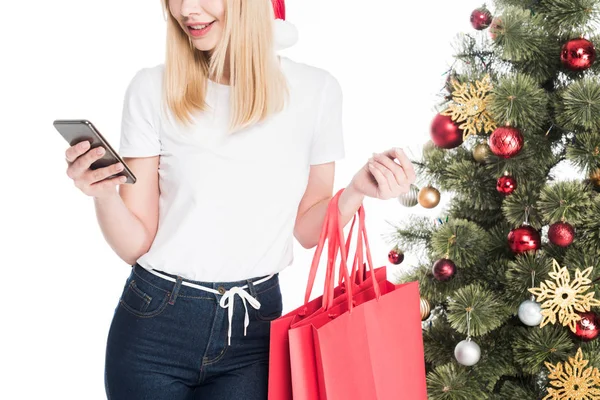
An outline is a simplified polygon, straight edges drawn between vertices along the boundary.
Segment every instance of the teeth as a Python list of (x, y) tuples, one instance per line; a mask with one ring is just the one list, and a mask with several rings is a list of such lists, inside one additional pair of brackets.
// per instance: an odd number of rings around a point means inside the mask
[(209, 25), (210, 24), (204, 24), (206, 25), (201, 25), (191, 26), (192, 29), (198, 29), (196, 30), (203, 29)]

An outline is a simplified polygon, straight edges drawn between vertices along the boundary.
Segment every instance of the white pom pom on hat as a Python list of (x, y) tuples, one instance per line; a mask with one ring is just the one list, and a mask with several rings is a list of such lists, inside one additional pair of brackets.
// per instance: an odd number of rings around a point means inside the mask
[(272, 0), (275, 18), (274, 35), (275, 47), (277, 51), (291, 47), (297, 43), (298, 39), (298, 30), (293, 24), (285, 20), (285, 0)]

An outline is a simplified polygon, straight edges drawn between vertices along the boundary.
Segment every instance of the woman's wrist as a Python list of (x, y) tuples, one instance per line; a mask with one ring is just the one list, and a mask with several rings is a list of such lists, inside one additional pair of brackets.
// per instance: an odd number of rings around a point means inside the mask
[(340, 212), (340, 218), (344, 225), (351, 219), (360, 207), (365, 197), (365, 195), (357, 190), (351, 182), (343, 191), (340, 195), (338, 203), (338, 208)]

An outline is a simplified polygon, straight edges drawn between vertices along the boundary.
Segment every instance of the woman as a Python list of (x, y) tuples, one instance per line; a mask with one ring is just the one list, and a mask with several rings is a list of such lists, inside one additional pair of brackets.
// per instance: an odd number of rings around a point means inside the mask
[[(135, 185), (119, 186), (119, 178), (108, 178), (121, 170), (119, 164), (92, 171), (88, 167), (100, 156), (84, 142), (67, 149), (68, 175), (83, 192), (94, 199), (98, 221), (108, 243), (123, 260), (132, 265), (108, 334), (105, 371), (106, 392), (109, 399), (223, 399), (267, 399), (269, 323), (283, 312), (277, 273), (292, 263), (292, 246), (294, 237), (308, 250), (316, 245), (333, 188), (335, 161), (344, 156), (341, 122), (342, 91), (336, 79), (326, 71), (277, 56), (274, 40), (274, 4), (277, 16), (283, 16), (283, 2), (267, 0), (163, 0), (168, 19), (166, 63), (138, 71), (127, 89), (123, 113), (120, 153), (138, 179)], [(344, 226), (352, 217), (366, 196), (387, 199), (406, 192), (415, 175), (411, 164), (402, 150), (392, 149), (374, 156), (360, 169), (342, 193), (339, 203), (340, 218)]]

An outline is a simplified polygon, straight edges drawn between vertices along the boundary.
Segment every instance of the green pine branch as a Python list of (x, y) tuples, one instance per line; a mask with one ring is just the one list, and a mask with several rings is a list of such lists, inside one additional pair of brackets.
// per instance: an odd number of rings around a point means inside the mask
[(576, 132), (585, 131), (600, 131), (600, 77), (587, 76), (570, 84), (566, 88), (559, 90), (559, 96), (555, 99), (556, 122), (565, 129)]
[(595, 194), (592, 205), (587, 211), (586, 215), (582, 217), (576, 233), (581, 246), (591, 253), (596, 254), (600, 254), (600, 218), (597, 217), (600, 215), (600, 195)]
[(531, 131), (538, 132), (544, 129), (548, 116), (548, 97), (545, 91), (539, 86), (539, 82), (522, 72), (502, 78), (496, 83), (492, 92), (489, 97), (489, 103), (488, 108), (497, 124), (502, 125), (508, 125), (519, 128), (522, 131)]
[(574, 347), (573, 343), (565, 328), (561, 326), (548, 325), (543, 328), (535, 327), (516, 327), (512, 347), (514, 360), (526, 373), (533, 374), (538, 374), (545, 368), (544, 362), (554, 363), (566, 361)]
[(544, 16), (543, 24), (551, 33), (559, 35), (560, 34), (576, 37), (588, 34), (595, 31), (595, 24), (599, 23), (600, 15), (600, 2), (597, 0), (540, 0), (536, 10)]
[(558, 182), (544, 187), (541, 192), (539, 200), (536, 205), (536, 209), (540, 215), (542, 220), (548, 223), (552, 223), (560, 221), (566, 221), (572, 224), (578, 224), (586, 213), (587, 209), (592, 205), (592, 201), (591, 194), (585, 184), (580, 181), (575, 181), (571, 180)]
[(566, 154), (566, 158), (582, 171), (587, 174), (600, 168), (600, 132), (595, 131), (593, 132), (584, 132), (576, 135), (571, 145), (567, 147)]
[(463, 197), (469, 199), (473, 208), (478, 209), (489, 209), (497, 206), (498, 202), (498, 194), (496, 190), (496, 179), (488, 173), (486, 169), (480, 165), (476, 164), (471, 160), (464, 160), (456, 159), (446, 165), (444, 174), (440, 179), (440, 189), (444, 191), (459, 193)]
[(501, 205), (501, 200), (498, 196), (489, 198), (489, 208), (480, 209), (473, 206), (473, 203), (469, 197), (461, 194), (456, 194), (449, 206), (448, 213), (449, 218), (456, 219), (463, 219), (471, 221), (482, 227), (484, 229), (489, 229), (501, 222), (504, 218), (499, 210)]
[[(448, 305), (448, 319), (453, 329), (466, 335), (469, 333), (475, 337), (483, 335), (496, 328), (506, 321), (510, 312), (506, 306), (498, 295), (484, 288), (479, 284), (472, 284), (465, 287), (458, 289), (454, 294)], [(468, 327), (467, 318), (470, 318), (470, 333)]]
[(521, 225), (527, 220), (532, 227), (539, 229), (545, 224), (536, 207), (539, 197), (540, 181), (525, 181), (517, 179), (518, 182), (522, 182), (512, 194), (505, 199), (502, 208), (506, 220), (516, 228)]
[(423, 336), (425, 355), (425, 360), (435, 366), (443, 365), (445, 364), (455, 362), (454, 357), (454, 349), (457, 343), (465, 339), (465, 337), (454, 330), (449, 324), (444, 314), (440, 314), (437, 318), (432, 318), (431, 326), (423, 331)]
[(593, 340), (591, 341), (579, 341), (578, 346), (581, 346), (583, 353), (584, 359), (589, 360), (588, 367), (594, 367), (600, 369), (600, 340)]
[(512, 310), (517, 310), (521, 302), (531, 298), (532, 294), (527, 289), (534, 287), (539, 287), (540, 282), (549, 279), (549, 274), (552, 270), (552, 259), (540, 252), (539, 254), (526, 253), (518, 255), (513, 260), (508, 262), (508, 267), (506, 273), (506, 291), (503, 295)]
[(501, 57), (506, 60), (515, 62), (532, 59), (538, 57), (544, 58), (548, 55), (546, 46), (545, 33), (542, 28), (542, 17), (531, 13), (531, 11), (518, 7), (508, 6), (502, 10), (502, 14), (496, 16), (496, 25), (489, 28), (494, 36), (495, 34), (494, 42), (501, 50)]
[[(503, 221), (492, 227), (488, 232), (489, 237), (488, 256), (490, 260), (506, 260), (512, 258), (513, 254), (508, 245), (507, 240), (508, 234), (513, 227), (504, 220)], [(503, 214), (499, 213), (497, 214), (501, 215)]]
[(453, 219), (438, 227), (433, 233), (429, 244), (434, 258), (449, 258), (456, 264), (458, 269), (469, 268), (485, 259), (487, 243), (488, 239), (487, 234), (483, 229), (472, 222), (464, 220)]
[(390, 221), (385, 221), (394, 229), (391, 233), (382, 235), (385, 241), (390, 244), (396, 245), (405, 252), (412, 252), (417, 253), (421, 252), (426, 248), (426, 244), (430, 241), (434, 227), (432, 220), (429, 218), (411, 215), (403, 223), (394, 223)]
[(493, 399), (498, 400), (514, 400), (518, 399), (529, 400), (536, 400), (542, 397), (536, 389), (535, 385), (532, 381), (532, 379), (521, 379), (523, 378), (510, 381), (505, 381), (501, 387), (500, 392), (498, 396)]
[(513, 338), (513, 326), (507, 323), (489, 334), (477, 339), (479, 345), (483, 349), (481, 359), (473, 368), (475, 379), (485, 384), (488, 391), (492, 392), (502, 379), (507, 376), (516, 376), (518, 372), (515, 367), (513, 358), (511, 353), (505, 350), (512, 346)]
[(459, 270), (454, 277), (450, 281), (441, 282), (435, 279), (432, 272), (432, 264), (420, 264), (419, 266), (408, 271), (402, 274), (398, 277), (398, 282), (403, 283), (415, 281), (419, 281), (419, 287), (421, 296), (426, 299), (434, 306), (438, 306), (445, 307), (447, 300), (452, 296), (455, 291), (466, 284), (465, 275)]
[(431, 400), (488, 400), (488, 393), (481, 387), (478, 382), (471, 378), (471, 374), (468, 369), (451, 363), (437, 367), (427, 375), (427, 386), (428, 398)]

